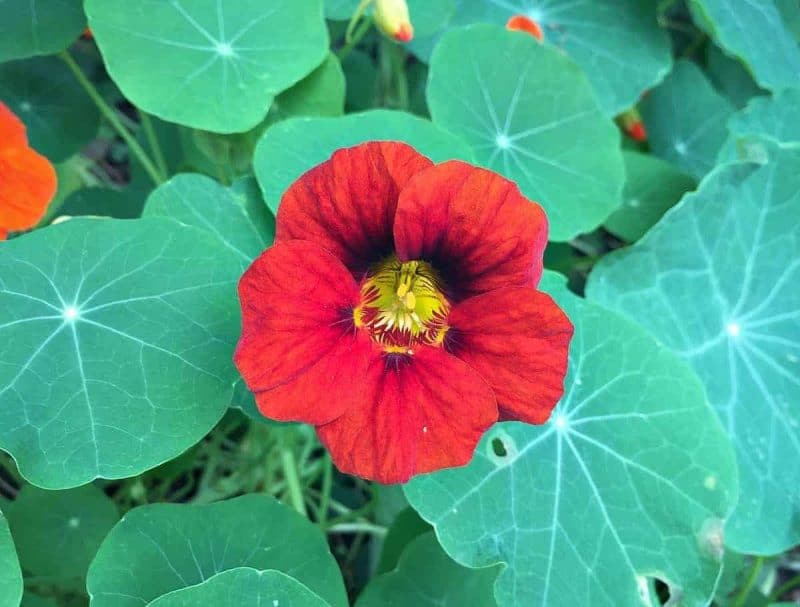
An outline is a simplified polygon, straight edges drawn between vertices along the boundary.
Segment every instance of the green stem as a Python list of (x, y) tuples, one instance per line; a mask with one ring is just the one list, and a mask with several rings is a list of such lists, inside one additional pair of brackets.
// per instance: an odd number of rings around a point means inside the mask
[(765, 560), (764, 557), (757, 557), (752, 566), (747, 579), (744, 585), (731, 603), (731, 607), (743, 607), (757, 581)]
[(780, 600), (785, 594), (794, 589), (800, 587), (800, 576), (796, 576), (780, 586), (769, 595), (767, 602), (769, 604)]
[(323, 526), (326, 524), (330, 502), (332, 486), (332, 477), (333, 473), (332, 468), (332, 461), (327, 454), (324, 457), (324, 466), (319, 511), (319, 524)]
[(293, 507), (303, 516), (307, 516), (303, 493), (300, 482), (297, 465), (293, 452), (284, 444), (281, 449), (281, 460), (287, 486), (290, 501)]
[(143, 111), (139, 109), (139, 117), (151, 150), (155, 157), (155, 161), (162, 176), (166, 177), (169, 173), (166, 161), (164, 156), (152, 122), (149, 115)]
[(366, 533), (376, 535), (382, 537), (386, 535), (389, 530), (385, 527), (365, 522), (361, 523), (344, 523), (335, 525), (327, 529), (327, 533)]
[(122, 123), (117, 115), (116, 111), (104, 100), (97, 89), (85, 75), (81, 69), (66, 50), (59, 53), (60, 57), (70, 69), (82, 87), (114, 129), (119, 134), (142, 165), (155, 184), (160, 185), (164, 180), (141, 146)]
[(361, 41), (369, 30), (372, 24), (371, 18), (365, 17), (354, 34), (348, 40), (347, 38), (345, 44), (336, 54), (341, 63)]

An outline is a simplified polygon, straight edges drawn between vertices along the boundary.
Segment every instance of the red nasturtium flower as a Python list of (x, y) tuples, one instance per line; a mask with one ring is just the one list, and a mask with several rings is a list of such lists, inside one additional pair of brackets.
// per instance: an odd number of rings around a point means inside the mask
[(17, 231), (32, 228), (42, 219), (48, 205), (55, 193), (57, 183), (55, 170), (49, 161), (29, 147), (24, 124), (17, 117), (6, 105), (0, 102), (0, 240), (6, 239), (8, 231)]
[(514, 15), (507, 20), (506, 28), (511, 31), (520, 31), (530, 34), (540, 42), (542, 42), (544, 38), (544, 34), (539, 24), (535, 20), (523, 15)]
[(340, 470), (384, 483), (406, 482), (413, 475), (468, 463), (482, 434), (498, 419), (543, 423), (562, 394), (572, 324), (550, 297), (537, 290), (548, 229), (543, 209), (522, 196), (515, 184), (490, 171), (455, 160), (436, 165), (404, 143), (372, 142), (335, 152), (330, 159), (300, 177), (284, 195), (278, 212), (276, 242), (249, 267), (239, 284), (244, 329), (234, 358), (263, 415), (277, 420), (310, 422)]

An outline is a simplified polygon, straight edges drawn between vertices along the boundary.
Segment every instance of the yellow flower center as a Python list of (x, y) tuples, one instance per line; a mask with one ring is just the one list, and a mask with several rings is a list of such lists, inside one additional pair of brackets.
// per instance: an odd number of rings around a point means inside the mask
[(402, 262), (393, 256), (379, 263), (363, 283), (361, 289), (361, 304), (353, 311), (354, 325), (368, 329), (373, 338), (381, 344), (386, 352), (412, 354), (412, 346), (418, 343), (441, 345), (448, 329), (446, 322), (450, 306), (442, 292), (441, 281), (432, 266), (424, 261)]

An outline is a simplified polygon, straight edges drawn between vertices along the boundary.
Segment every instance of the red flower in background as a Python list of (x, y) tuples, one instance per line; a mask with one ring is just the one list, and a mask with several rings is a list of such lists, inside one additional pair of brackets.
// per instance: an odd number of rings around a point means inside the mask
[(310, 422), (342, 471), (384, 483), (405, 482), (413, 475), (468, 463), (483, 432), (499, 419), (543, 423), (562, 394), (572, 324), (551, 298), (535, 289), (542, 272), (542, 256), (548, 235), (544, 210), (521, 195), (515, 184), (487, 170), (456, 161), (436, 165), (403, 143), (373, 142), (335, 152), (329, 160), (304, 174), (284, 195), (277, 218), (277, 241), (248, 268), (239, 285), (244, 328), (234, 359), (264, 415), (278, 420)]
[(539, 24), (535, 20), (523, 15), (515, 15), (510, 17), (506, 24), (506, 28), (510, 31), (520, 31), (530, 34), (540, 42), (542, 42), (544, 38), (544, 34)]
[(5, 239), (9, 231), (25, 230), (34, 227), (44, 216), (47, 206), (55, 194), (57, 183), (55, 170), (49, 161), (28, 146), (25, 126), (6, 105), (0, 102), (0, 239)]

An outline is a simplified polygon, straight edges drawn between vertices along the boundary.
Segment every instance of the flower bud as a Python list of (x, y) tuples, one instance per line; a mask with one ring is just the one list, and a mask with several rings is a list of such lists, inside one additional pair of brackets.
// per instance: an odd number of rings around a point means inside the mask
[(379, 30), (389, 37), (400, 42), (409, 42), (413, 37), (413, 27), (410, 20), (408, 8), (406, 0), (375, 0), (374, 21)]

